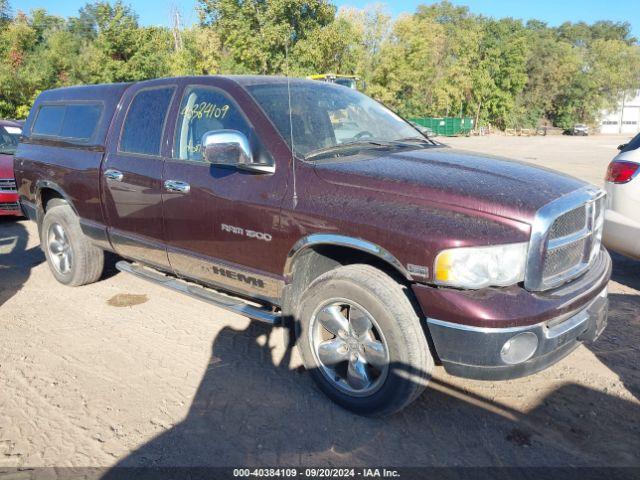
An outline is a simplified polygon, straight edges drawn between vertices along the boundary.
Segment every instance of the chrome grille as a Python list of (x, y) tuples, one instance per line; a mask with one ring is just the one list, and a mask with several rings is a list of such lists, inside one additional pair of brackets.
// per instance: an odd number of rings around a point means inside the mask
[(13, 193), (16, 192), (16, 183), (14, 179), (0, 179), (0, 192), (5, 193), (9, 192)]
[(549, 239), (555, 239), (565, 237), (575, 232), (582, 230), (586, 225), (586, 206), (584, 205), (562, 215), (556, 219), (551, 228), (549, 234)]
[(536, 291), (551, 289), (578, 277), (588, 269), (600, 250), (603, 224), (604, 200), (604, 192), (593, 187), (587, 187), (560, 198), (542, 208), (537, 214), (533, 225), (525, 278), (525, 285), (528, 289)]
[(9, 211), (20, 211), (20, 207), (19, 203), (15, 202), (0, 202), (0, 210)]
[(580, 241), (561, 246), (553, 250), (547, 251), (544, 263), (543, 278), (549, 278), (569, 270), (581, 262), (584, 255), (586, 243), (585, 239), (578, 240)]

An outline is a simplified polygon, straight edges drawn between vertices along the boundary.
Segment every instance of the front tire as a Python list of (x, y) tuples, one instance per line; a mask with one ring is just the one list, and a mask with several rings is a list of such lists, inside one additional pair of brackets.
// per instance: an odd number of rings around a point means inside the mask
[(385, 416), (400, 411), (418, 397), (429, 381), (434, 364), (419, 317), (409, 298), (406, 288), (381, 271), (369, 265), (358, 264), (338, 268), (321, 275), (303, 292), (296, 316), (297, 320), (298, 345), (304, 364), (319, 387), (328, 397), (343, 407), (358, 414), (369, 416)]
[(104, 266), (104, 251), (93, 245), (83, 233), (77, 216), (69, 205), (62, 200), (54, 199), (48, 203), (41, 230), (41, 241), (51, 272), (60, 283), (70, 286), (79, 286), (95, 282), (101, 277)]

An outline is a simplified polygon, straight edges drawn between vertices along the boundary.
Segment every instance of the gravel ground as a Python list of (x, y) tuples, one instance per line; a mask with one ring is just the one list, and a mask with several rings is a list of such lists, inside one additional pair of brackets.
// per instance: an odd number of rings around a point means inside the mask
[[(640, 263), (614, 255), (614, 275), (610, 285), (611, 307), (609, 325), (596, 345), (585, 345), (550, 369), (526, 378), (503, 382), (470, 381), (450, 377), (438, 366), (431, 387), (403, 413), (387, 419), (364, 419), (345, 412), (324, 398), (301, 368), (296, 354), (284, 348), (281, 332), (126, 275), (110, 270), (102, 281), (82, 288), (67, 288), (55, 282), (40, 251), (34, 224), (24, 221), (0, 220), (0, 467), (75, 466), (189, 466), (300, 465), (473, 466), (640, 465), (640, 328)], [(513, 157), (560, 170), (601, 185), (605, 167), (624, 137), (551, 138), (481, 137), (446, 140), (457, 147)]]

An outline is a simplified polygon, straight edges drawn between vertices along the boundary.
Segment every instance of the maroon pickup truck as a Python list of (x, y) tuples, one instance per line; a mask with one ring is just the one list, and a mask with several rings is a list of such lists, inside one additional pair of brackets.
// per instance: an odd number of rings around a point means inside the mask
[(606, 324), (611, 259), (601, 244), (604, 192), (577, 179), (510, 160), (454, 150), (432, 142), (397, 115), (361, 93), (332, 84), (285, 78), (240, 76), (171, 78), (128, 84), (86, 86), (44, 91), (37, 99), (26, 122), (15, 165), (21, 205), (26, 215), (38, 224), (42, 244), (54, 277), (64, 284), (78, 286), (99, 280), (106, 250), (122, 256), (118, 269), (260, 321), (285, 325), (293, 331), (305, 365), (323, 392), (344, 407), (364, 415), (388, 415), (408, 405), (424, 389), (437, 362), (450, 374), (491, 381), (532, 374), (560, 360), (582, 342), (596, 339)]

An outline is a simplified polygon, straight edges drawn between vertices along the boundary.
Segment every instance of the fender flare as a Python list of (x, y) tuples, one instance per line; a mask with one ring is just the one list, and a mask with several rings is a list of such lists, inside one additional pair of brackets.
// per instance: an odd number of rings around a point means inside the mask
[(413, 281), (413, 278), (407, 269), (398, 259), (385, 249), (374, 243), (364, 239), (337, 234), (327, 233), (316, 233), (304, 237), (297, 241), (288, 254), (286, 260), (284, 270), (284, 275), (285, 279), (290, 279), (293, 272), (293, 265), (300, 254), (309, 248), (321, 245), (346, 247), (361, 251), (372, 255), (384, 261), (395, 269), (409, 281)]
[(56, 191), (70, 206), (73, 210), (76, 215), (78, 215), (78, 212), (70, 196), (65, 192), (63, 188), (56, 183), (48, 180), (38, 180), (36, 183), (36, 189), (35, 194), (37, 203), (35, 204), (44, 211), (45, 206), (40, 204), (41, 192), (44, 188), (50, 189)]

